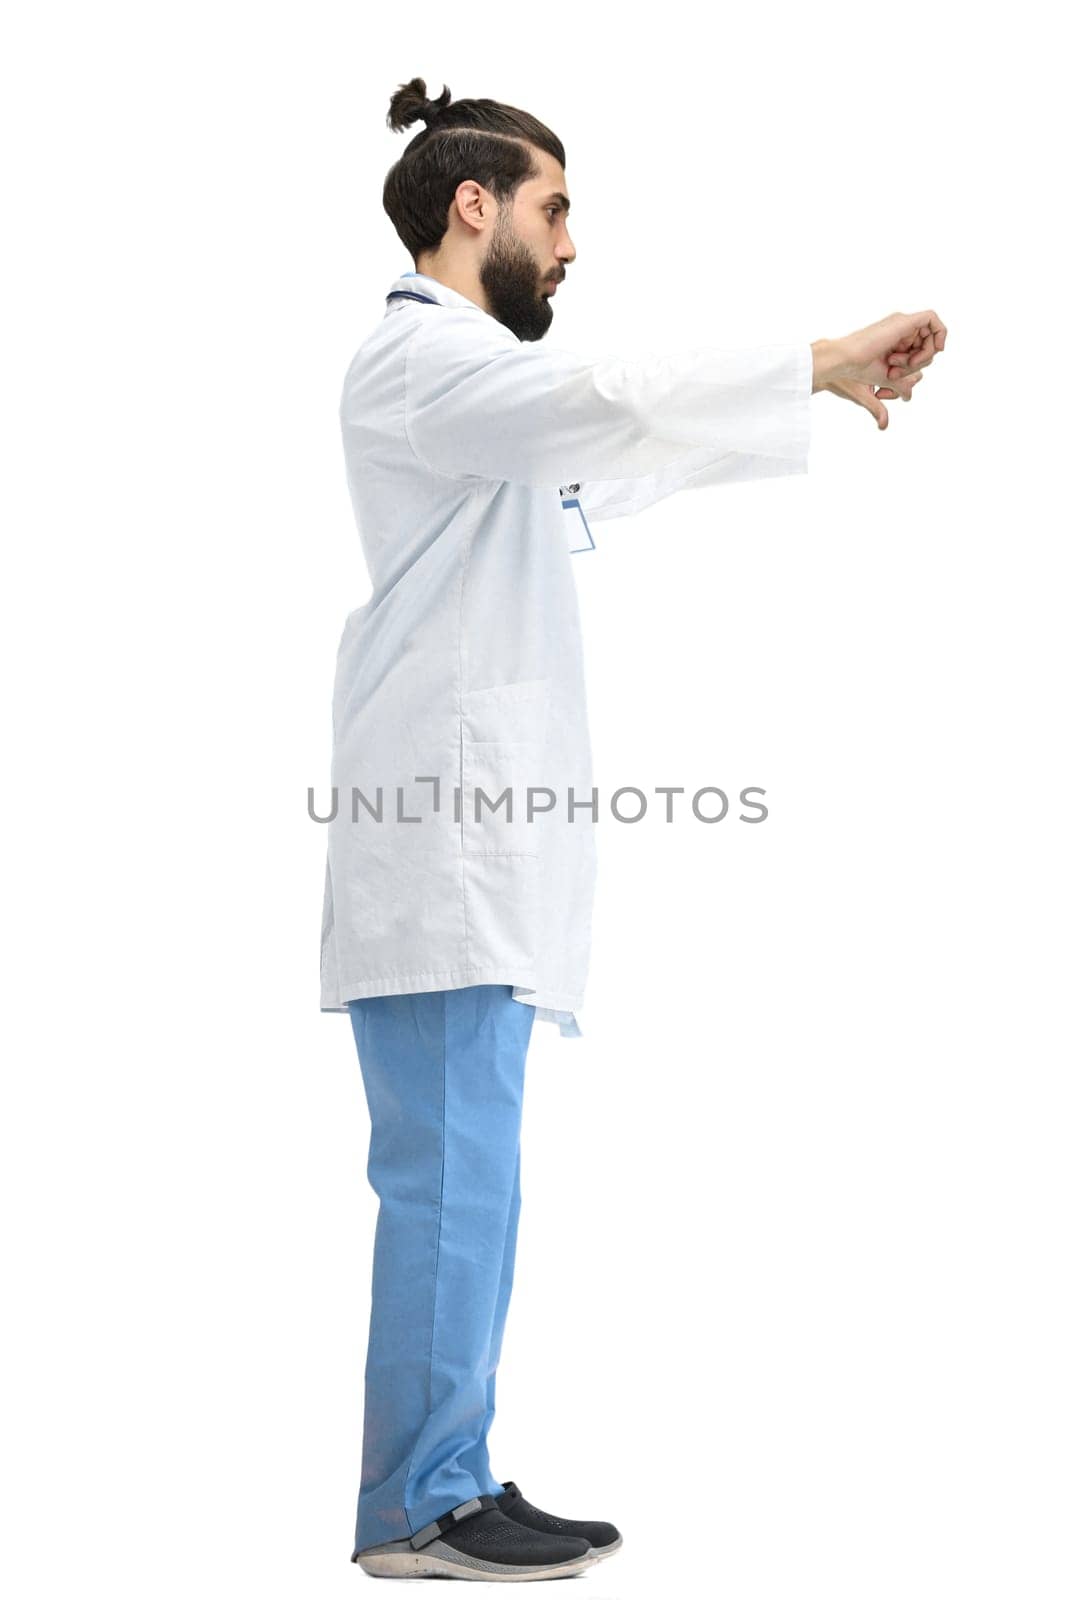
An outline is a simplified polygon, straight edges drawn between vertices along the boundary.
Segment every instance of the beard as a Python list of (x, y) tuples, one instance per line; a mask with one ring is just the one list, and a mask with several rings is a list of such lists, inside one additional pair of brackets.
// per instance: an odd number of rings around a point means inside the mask
[(548, 330), (553, 320), (553, 307), (544, 293), (544, 281), (531, 252), (513, 232), (509, 211), (502, 211), (480, 270), (480, 280), (493, 316), (507, 327), (522, 341), (540, 340)]

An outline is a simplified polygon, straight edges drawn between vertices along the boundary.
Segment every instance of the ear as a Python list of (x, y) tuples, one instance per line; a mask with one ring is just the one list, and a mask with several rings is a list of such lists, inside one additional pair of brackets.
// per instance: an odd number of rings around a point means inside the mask
[(496, 202), (490, 191), (474, 180), (465, 180), (457, 186), (454, 201), (459, 221), (477, 231), (481, 231), (492, 224), (495, 218)]

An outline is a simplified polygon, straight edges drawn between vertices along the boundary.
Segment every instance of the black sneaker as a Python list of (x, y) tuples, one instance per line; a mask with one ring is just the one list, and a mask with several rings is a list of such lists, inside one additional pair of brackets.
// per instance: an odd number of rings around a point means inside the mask
[(502, 1512), (493, 1497), (486, 1495), (462, 1504), (407, 1539), (365, 1547), (351, 1557), (369, 1575), (387, 1577), (447, 1576), (474, 1580), (525, 1581), (568, 1576), (586, 1569), (598, 1560), (601, 1552), (593, 1551), (588, 1540), (525, 1527)]
[(563, 1519), (541, 1511), (523, 1498), (516, 1484), (510, 1480), (504, 1486), (504, 1492), (495, 1498), (495, 1503), (507, 1517), (529, 1530), (564, 1537), (575, 1537), (589, 1541), (594, 1556), (601, 1558), (618, 1550), (624, 1542), (616, 1527), (608, 1522)]

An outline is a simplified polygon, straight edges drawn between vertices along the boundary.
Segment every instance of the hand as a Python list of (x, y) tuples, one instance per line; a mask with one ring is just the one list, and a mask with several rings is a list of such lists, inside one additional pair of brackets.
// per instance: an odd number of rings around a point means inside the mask
[(945, 346), (948, 330), (934, 311), (893, 314), (872, 325), (838, 340), (819, 340), (813, 346), (813, 393), (825, 388), (862, 406), (872, 413), (881, 431), (888, 426), (888, 413), (882, 401), (899, 397), (909, 401), (916, 383), (921, 380), (922, 371)]

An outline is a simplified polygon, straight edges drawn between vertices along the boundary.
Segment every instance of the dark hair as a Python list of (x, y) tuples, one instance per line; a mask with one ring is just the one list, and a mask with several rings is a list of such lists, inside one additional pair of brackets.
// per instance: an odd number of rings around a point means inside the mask
[(539, 148), (566, 166), (563, 143), (545, 125), (526, 112), (490, 99), (467, 99), (452, 103), (447, 84), (436, 101), (427, 100), (425, 80), (416, 77), (393, 93), (386, 123), (396, 132), (421, 119), (426, 125), (387, 173), (383, 191), (383, 206), (414, 261), (424, 251), (436, 249), (447, 232), (449, 209), (458, 185), (469, 178), (486, 187), (501, 205), (507, 205), (519, 185), (536, 175), (537, 168), (529, 146)]

